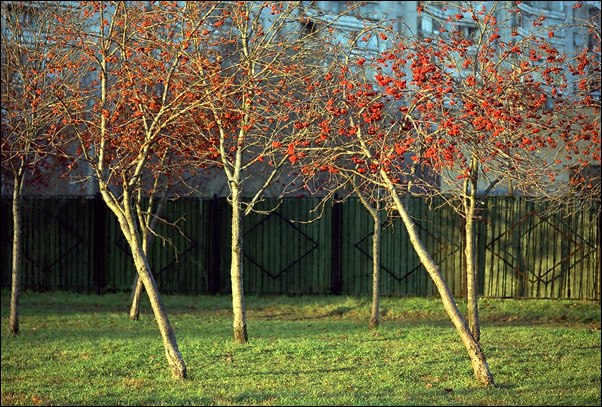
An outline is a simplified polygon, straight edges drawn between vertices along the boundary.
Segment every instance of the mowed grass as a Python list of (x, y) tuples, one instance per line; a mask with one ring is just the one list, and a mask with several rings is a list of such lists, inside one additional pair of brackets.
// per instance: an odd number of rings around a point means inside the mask
[(163, 296), (189, 371), (189, 380), (176, 382), (168, 371), (159, 333), (147, 302), (143, 303), (141, 321), (133, 322), (127, 318), (129, 294), (83, 295), (60, 293), (25, 293), (22, 298), (21, 333), (15, 337), (7, 332), (9, 292), (2, 290), (1, 405), (601, 405), (601, 363), (600, 304), (596, 302), (535, 300), (480, 300), (482, 323), (482, 344), (496, 382), (494, 388), (484, 388), (475, 382), (466, 351), (437, 298), (383, 298), (381, 327), (376, 331), (368, 329), (369, 299), (342, 297), (247, 297), (249, 344), (237, 345), (232, 342), (230, 300), (229, 296)]

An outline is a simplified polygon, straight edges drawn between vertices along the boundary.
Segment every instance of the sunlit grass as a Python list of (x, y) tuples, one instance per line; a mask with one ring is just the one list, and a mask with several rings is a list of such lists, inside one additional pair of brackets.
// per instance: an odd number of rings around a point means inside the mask
[(496, 381), (495, 388), (483, 388), (474, 381), (466, 352), (437, 298), (383, 298), (381, 327), (376, 331), (368, 330), (369, 300), (347, 297), (247, 297), (249, 344), (237, 345), (232, 342), (230, 303), (229, 296), (165, 296), (165, 302), (189, 371), (189, 381), (175, 382), (167, 369), (160, 337), (147, 303), (143, 304), (141, 321), (133, 322), (127, 318), (129, 294), (81, 295), (58, 293), (29, 293), (23, 296), (20, 333), (16, 338), (7, 334), (8, 292), (2, 293), (2, 405), (66, 404), (105, 405), (600, 405), (600, 308), (598, 303), (574, 301), (481, 300), (482, 343)]

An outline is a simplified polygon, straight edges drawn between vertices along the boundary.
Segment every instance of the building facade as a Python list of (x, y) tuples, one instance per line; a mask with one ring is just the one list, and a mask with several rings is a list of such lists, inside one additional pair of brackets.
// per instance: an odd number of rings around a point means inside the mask
[[(334, 25), (341, 33), (342, 38), (351, 33), (362, 29), (366, 22), (390, 20), (395, 30), (407, 36), (426, 36), (439, 34), (448, 17), (455, 15), (464, 2), (459, 1), (443, 2), (417, 1), (364, 1), (351, 13), (343, 17), (336, 17), (349, 5), (348, 1), (317, 1), (306, 2), (309, 6), (308, 16), (317, 24), (325, 20), (336, 20)], [(498, 20), (512, 20), (512, 30), (508, 29), (500, 33), (503, 40), (509, 40), (514, 30), (520, 35), (526, 35), (532, 31), (534, 21), (543, 16), (547, 17), (543, 24), (552, 26), (567, 25), (572, 28), (559, 31), (550, 41), (562, 51), (573, 51), (594, 46), (596, 42), (594, 38), (596, 34), (588, 31), (575, 22), (592, 19), (597, 25), (599, 36), (601, 1), (568, 2), (564, 1), (526, 1), (518, 2), (508, 1), (497, 7)], [(41, 186), (29, 186), (25, 194), (63, 195), (93, 195), (98, 192), (93, 179), (75, 184), (59, 176), (55, 177), (50, 176), (51, 182)], [(209, 171), (198, 176), (198, 195), (203, 196), (227, 196), (228, 190), (222, 171)], [(464, 18), (460, 24), (465, 36), (472, 37), (478, 28), (471, 18)], [(1, 185), (2, 196), (11, 194), (10, 180), (3, 175)], [(600, 163), (592, 162), (589, 172), (599, 179)], [(375, 43), (367, 47), (369, 53), (377, 53), (379, 45)], [(22, 16), (30, 24), (35, 24), (32, 20), (35, 14)], [(509, 189), (501, 184), (498, 188), (498, 193), (507, 193)], [(508, 13), (509, 7), (518, 7), (520, 13)], [(485, 8), (492, 7), (495, 2), (482, 2)], [(278, 195), (277, 186), (273, 191), (267, 190), (268, 194)], [(596, 97), (601, 97), (599, 88)], [(421, 8), (427, 12), (418, 13)], [(546, 30), (541, 30), (543, 36)]]

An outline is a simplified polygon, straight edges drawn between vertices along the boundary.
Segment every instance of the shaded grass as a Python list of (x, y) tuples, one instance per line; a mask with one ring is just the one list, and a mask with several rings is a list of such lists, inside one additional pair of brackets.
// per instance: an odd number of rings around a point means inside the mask
[(598, 303), (578, 301), (500, 300), (483, 299), (480, 303), (483, 322), (482, 343), (497, 384), (494, 388), (483, 388), (474, 381), (466, 352), (437, 298), (385, 298), (382, 302), (382, 327), (376, 331), (368, 330), (369, 302), (365, 299), (346, 297), (247, 297), (249, 345), (237, 345), (232, 342), (230, 300), (229, 296), (165, 296), (165, 302), (189, 371), (190, 381), (175, 382), (167, 369), (159, 333), (147, 303), (143, 304), (141, 321), (134, 322), (127, 320), (129, 294), (85, 295), (58, 293), (26, 293), (22, 300), (21, 332), (16, 338), (7, 334), (8, 292), (2, 292), (2, 405), (54, 404), (115, 405), (600, 405), (600, 308)]

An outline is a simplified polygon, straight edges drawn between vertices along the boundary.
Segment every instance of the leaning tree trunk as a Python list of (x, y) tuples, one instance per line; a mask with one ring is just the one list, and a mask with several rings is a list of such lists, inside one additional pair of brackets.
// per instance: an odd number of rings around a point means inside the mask
[(231, 282), (233, 315), (233, 326), (234, 342), (243, 344), (248, 341), (246, 321), (246, 315), (244, 299), (243, 280), (243, 264), (242, 260), (243, 252), (242, 215), (239, 186), (236, 182), (232, 182), (232, 225), (231, 248)]
[(161, 298), (155, 281), (150, 270), (139, 236), (137, 224), (132, 212), (128, 191), (124, 191), (123, 196), (123, 203), (117, 203), (114, 197), (108, 190), (106, 185), (100, 184), (101, 194), (107, 205), (117, 217), (121, 229), (130, 247), (135, 267), (139, 277), (147, 293), (162, 339), (168, 364), (174, 377), (178, 379), (185, 379), (187, 376), (187, 368), (178, 347), (174, 330), (170, 322)]
[(133, 286), (134, 286), (131, 297), (131, 305), (129, 313), (129, 318), (134, 321), (139, 320), (139, 312), (141, 296), (143, 291), (143, 285), (142, 281), (139, 277), (138, 273), (136, 273)]
[(140, 247), (130, 243), (135, 264), (137, 271), (146, 291), (163, 340), (167, 361), (174, 377), (178, 379), (184, 379), (188, 376), (186, 366), (177, 344), (175, 333), (169, 320), (157, 288), (156, 283), (153, 277), (143, 252)]
[(484, 354), (479, 344), (475, 339), (457, 306), (449, 288), (440, 272), (438, 267), (429, 254), (419, 236), (416, 227), (414, 223), (398, 195), (393, 184), (387, 174), (381, 169), (381, 175), (386, 185), (387, 189), (394, 201), (396, 209), (400, 215), (405, 226), (412, 244), (423, 265), (437, 288), (442, 300), (445, 309), (451, 321), (455, 327), (468, 352), (475, 378), (481, 383), (487, 385), (494, 385), (494, 380)]
[(19, 312), (21, 277), (21, 262), (22, 240), (22, 212), (21, 208), (23, 180), (23, 168), (20, 168), (14, 177), (13, 195), (12, 202), (13, 226), (12, 259), (12, 281), (10, 307), (9, 326), (9, 332), (14, 335), (18, 334), (19, 330)]
[[(143, 290), (143, 286), (142, 282), (139, 278), (137, 273), (136, 273), (133, 284), (133, 290), (131, 296), (131, 304), (129, 314), (129, 318), (132, 320), (138, 320), (140, 312), (140, 303)], [(158, 206), (148, 227), (149, 230), (142, 230), (143, 249), (145, 257), (148, 259), (149, 252), (149, 248), (152, 242), (154, 235), (149, 231), (153, 231), (155, 228), (164, 204), (164, 200), (163, 197), (160, 201)], [(148, 210), (152, 212), (152, 204), (149, 204)]]

